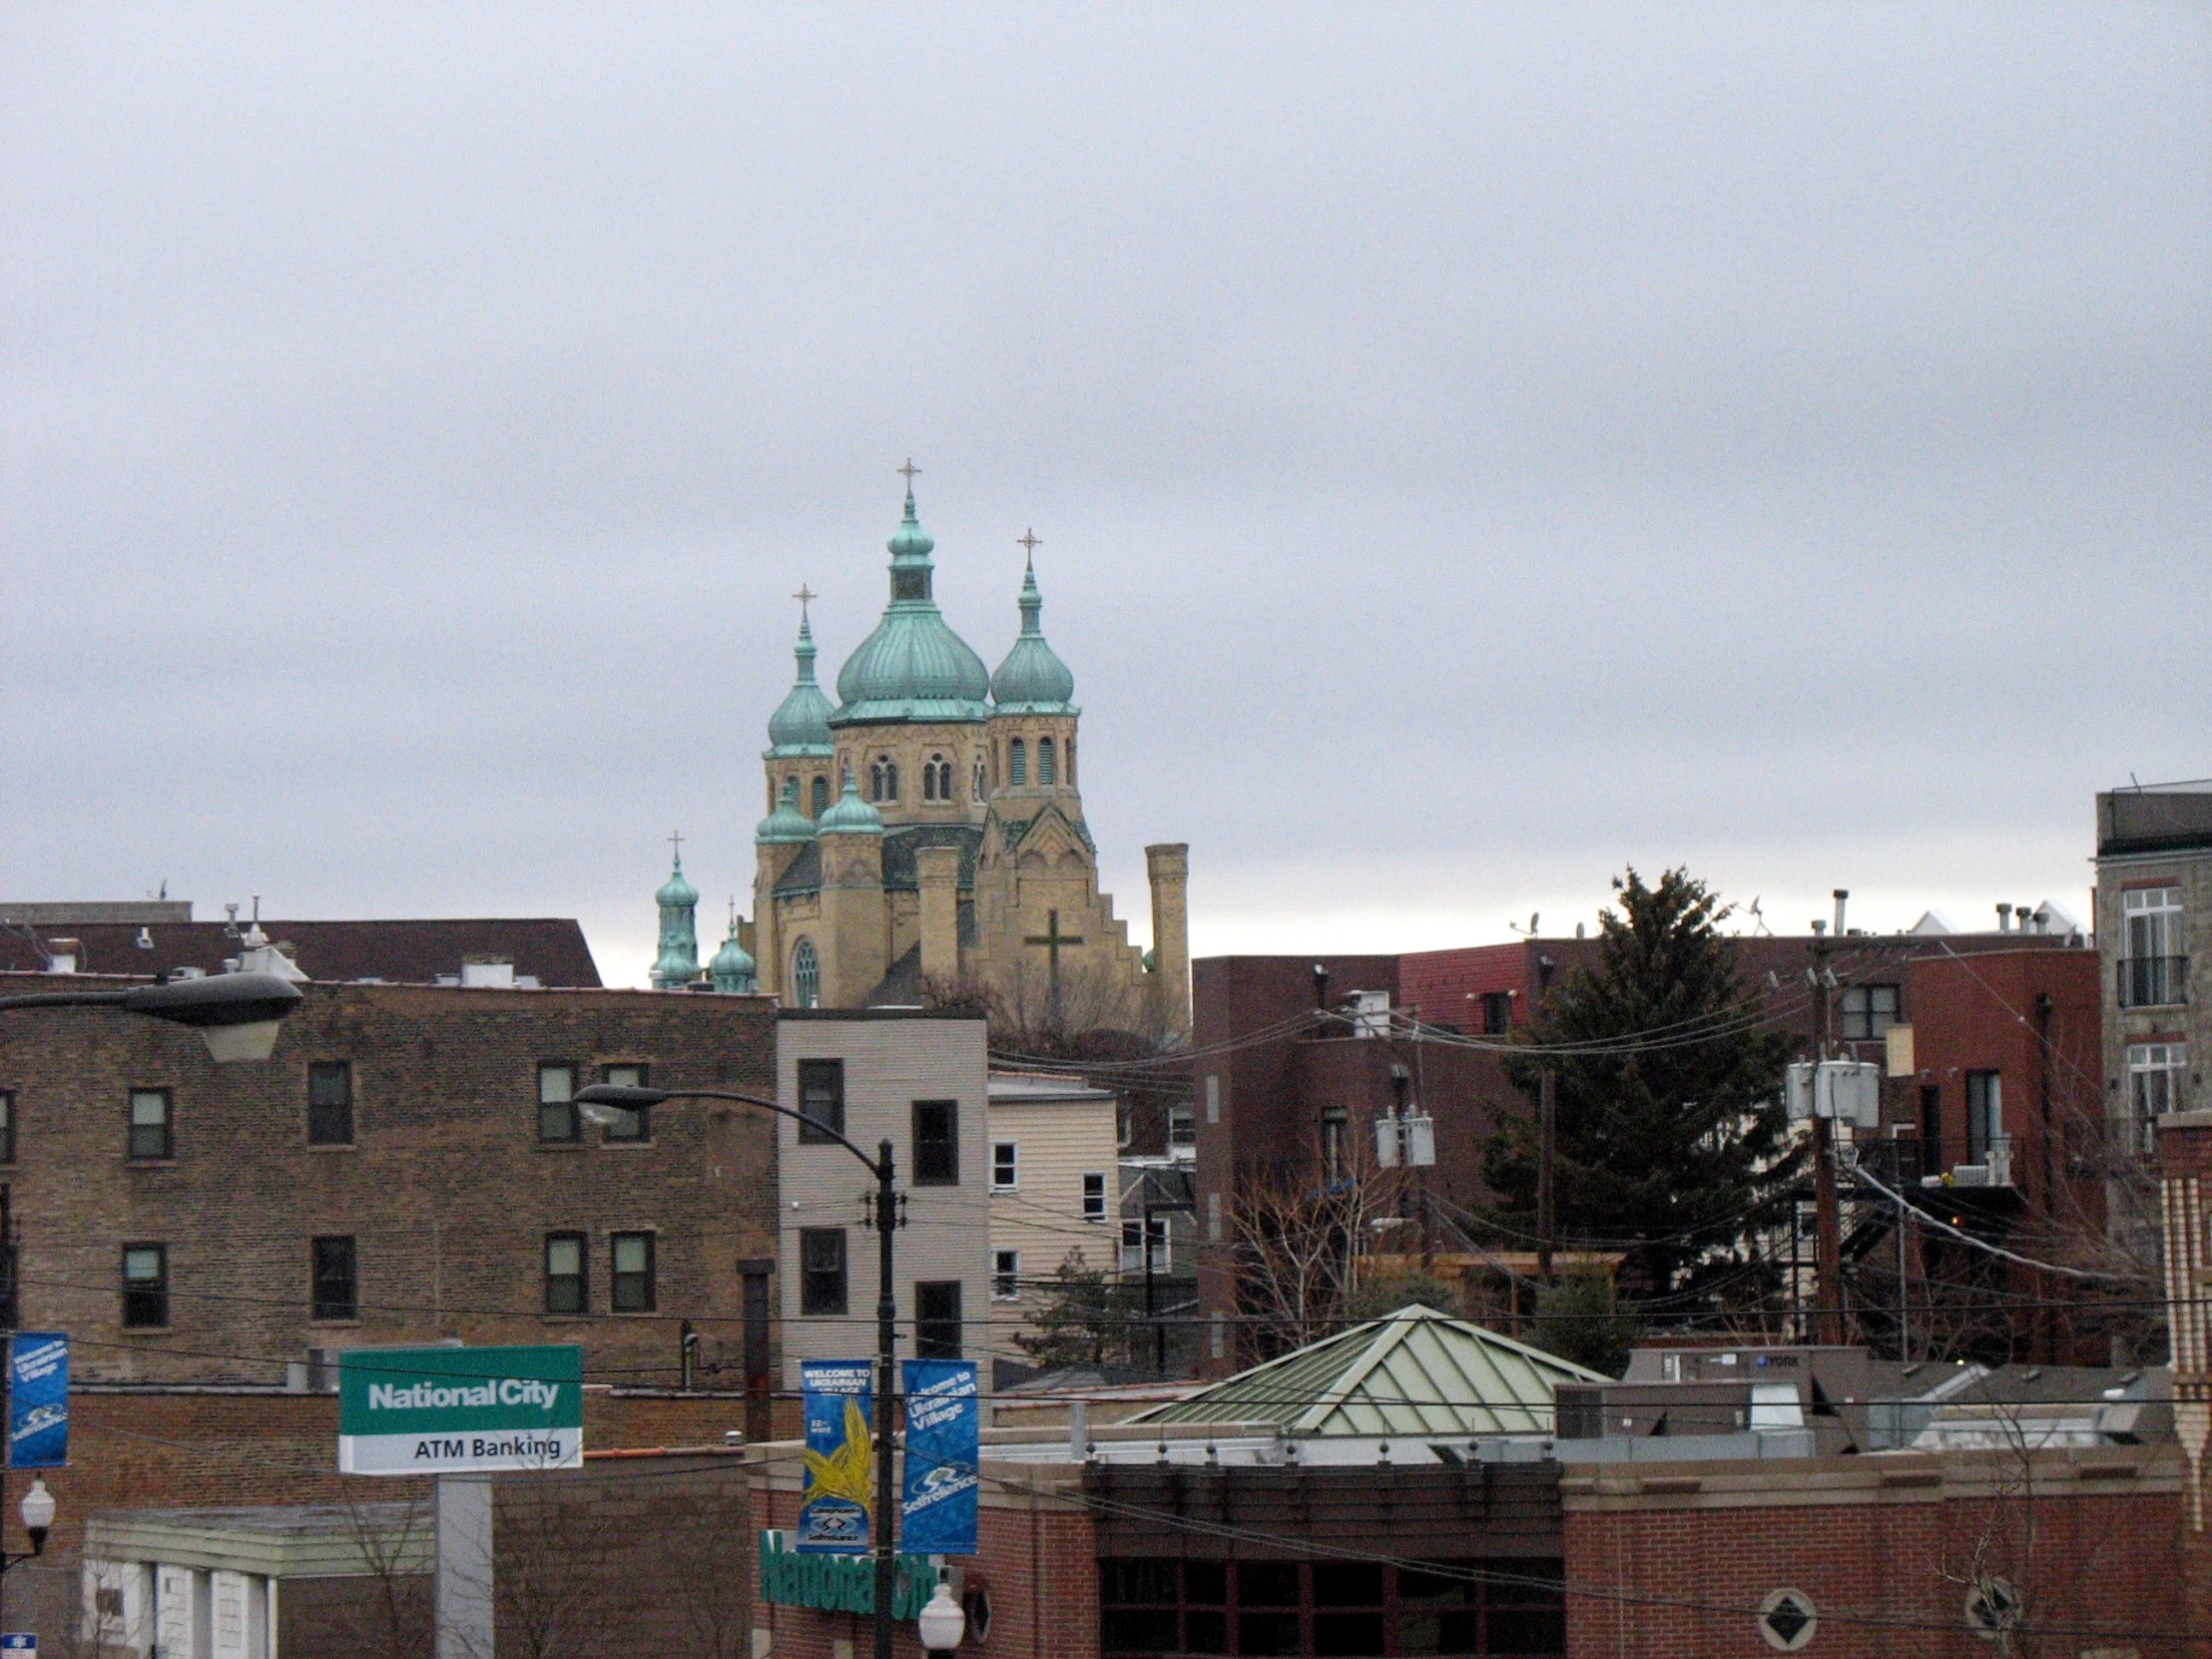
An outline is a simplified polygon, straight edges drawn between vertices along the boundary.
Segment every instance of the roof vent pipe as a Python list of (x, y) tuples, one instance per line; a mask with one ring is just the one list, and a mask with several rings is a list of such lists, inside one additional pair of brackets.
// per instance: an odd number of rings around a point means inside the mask
[(2010, 922), (2012, 907), (2008, 902), (1998, 901), (1995, 906), (1998, 922), (1998, 931), (2001, 933), (2010, 931)]
[(1846, 935), (1846, 907), (1849, 896), (1849, 889), (1833, 889), (1834, 907), (1833, 933), (1838, 939)]

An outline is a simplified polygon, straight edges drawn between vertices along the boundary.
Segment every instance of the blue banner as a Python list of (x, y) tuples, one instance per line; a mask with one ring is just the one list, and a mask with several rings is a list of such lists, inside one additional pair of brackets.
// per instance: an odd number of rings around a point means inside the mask
[(903, 1367), (906, 1436), (899, 1547), (920, 1554), (977, 1554), (979, 1422), (977, 1364), (966, 1361), (907, 1361)]
[(803, 1361), (801, 1366), (806, 1429), (805, 1470), (797, 1549), (803, 1552), (863, 1553), (870, 1545), (870, 1503), (874, 1448), (870, 1422), (873, 1366), (867, 1361)]
[(56, 1468), (66, 1466), (68, 1451), (68, 1414), (69, 1343), (66, 1333), (16, 1333), (10, 1341), (7, 1466), (18, 1468)]

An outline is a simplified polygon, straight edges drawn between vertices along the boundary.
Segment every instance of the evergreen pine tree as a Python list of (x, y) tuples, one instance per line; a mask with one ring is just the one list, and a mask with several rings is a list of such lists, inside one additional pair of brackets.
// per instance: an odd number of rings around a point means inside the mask
[[(1533, 1104), (1545, 1065), (1557, 1071), (1554, 1192), (1560, 1244), (1627, 1251), (1626, 1278), (1642, 1295), (1670, 1299), (1679, 1313), (1713, 1297), (1740, 1305), (1772, 1289), (1776, 1271), (1751, 1257), (1749, 1234), (1782, 1221), (1804, 1152), (1790, 1144), (1780, 1095), (1792, 1039), (1763, 1018), (1763, 997), (1740, 984), (1730, 944), (1717, 925), (1731, 912), (1704, 883), (1677, 867), (1648, 886), (1632, 867), (1612, 883), (1619, 903), (1603, 912), (1596, 963), (1567, 974), (1547, 995), (1527, 1029), (1527, 1042), (1553, 1051), (1508, 1056), (1508, 1073)], [(1509, 1226), (1532, 1232), (1536, 1209), (1537, 1129), (1534, 1110), (1500, 1125), (1486, 1151), (1486, 1176)]]

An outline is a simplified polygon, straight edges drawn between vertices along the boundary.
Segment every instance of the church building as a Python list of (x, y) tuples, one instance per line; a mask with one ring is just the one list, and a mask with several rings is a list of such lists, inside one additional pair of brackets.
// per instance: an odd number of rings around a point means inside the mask
[(889, 543), (889, 601), (877, 626), (837, 671), (834, 706), (817, 681), (811, 618), (803, 608), (794, 687), (771, 719), (764, 760), (768, 817), (759, 825), (752, 948), (759, 988), (792, 1007), (854, 1008), (978, 999), (1029, 1029), (1121, 1028), (1166, 1033), (1189, 1028), (1186, 844), (1147, 847), (1155, 951), (1141, 952), (1099, 888), (1096, 849), (1083, 816), (1074, 677), (1045, 641), (1032, 555), (1018, 599), (1020, 632), (994, 675), (944, 620), (932, 597), (933, 543), (918, 523), (910, 476), (902, 521)]

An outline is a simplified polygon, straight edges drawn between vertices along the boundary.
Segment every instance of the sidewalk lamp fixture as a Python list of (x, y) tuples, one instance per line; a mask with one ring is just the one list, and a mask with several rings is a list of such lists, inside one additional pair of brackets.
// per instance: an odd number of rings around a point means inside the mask
[(893, 1659), (897, 1508), (894, 1485), (893, 1394), (895, 1376), (895, 1320), (893, 1243), (899, 1208), (895, 1192), (893, 1143), (885, 1137), (872, 1157), (834, 1128), (777, 1101), (738, 1092), (706, 1089), (669, 1089), (598, 1083), (577, 1091), (574, 1101), (587, 1119), (603, 1129), (627, 1123), (630, 1115), (678, 1099), (726, 1101), (756, 1107), (805, 1125), (810, 1133), (842, 1146), (874, 1177), (873, 1220), (878, 1246), (877, 1334), (879, 1379), (875, 1394), (876, 1505), (874, 1529), (873, 1659)]
[(273, 1051), (281, 1021), (297, 1007), (302, 995), (291, 981), (271, 972), (243, 972), (163, 981), (119, 989), (78, 989), (0, 996), (0, 1011), (69, 1007), (110, 1007), (198, 1030), (217, 1063), (267, 1060)]
[(20, 1515), (32, 1546), (28, 1553), (0, 1553), (0, 1573), (21, 1562), (41, 1556), (56, 1515), (56, 1501), (41, 1477), (35, 1477), (20, 1506)]
[(922, 1646), (929, 1654), (950, 1654), (956, 1650), (965, 1632), (966, 1618), (959, 1601), (954, 1598), (949, 1582), (941, 1578), (917, 1616), (918, 1635)]

